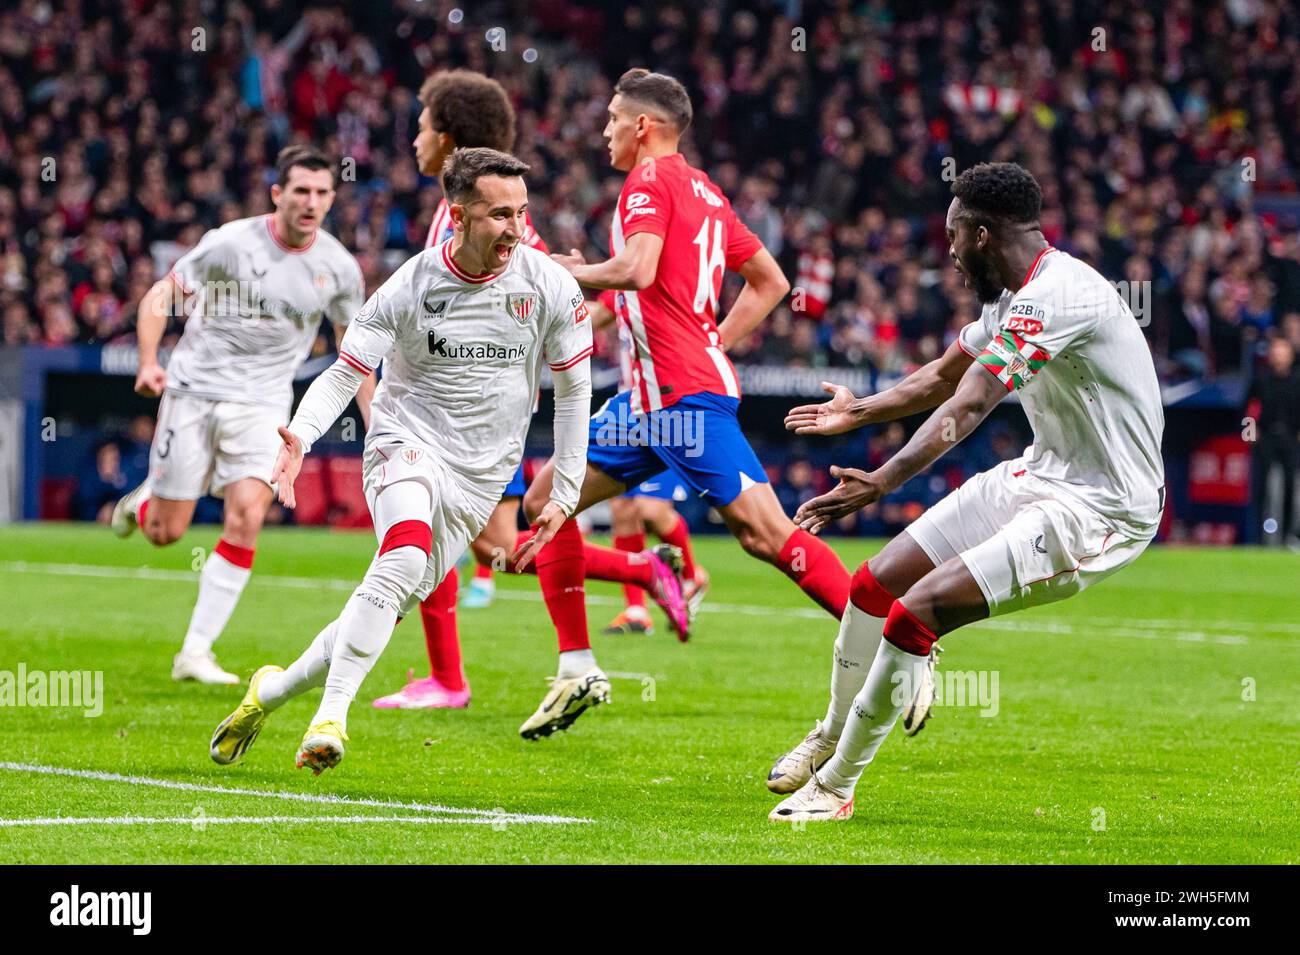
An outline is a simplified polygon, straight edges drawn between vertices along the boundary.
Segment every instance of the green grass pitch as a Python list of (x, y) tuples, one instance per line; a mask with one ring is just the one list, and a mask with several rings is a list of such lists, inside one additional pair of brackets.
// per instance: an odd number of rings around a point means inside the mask
[[(377, 712), (368, 702), (423, 666), (423, 644), (416, 620), (402, 623), (351, 711), (347, 757), (318, 779), (293, 767), (293, 755), (319, 694), (295, 700), (276, 713), (242, 764), (219, 768), (206, 755), (210, 731), (240, 698), (237, 689), (174, 684), (167, 673), (197, 592), (192, 550), (215, 542), (215, 527), (199, 528), (165, 551), (81, 525), (20, 525), (0, 528), (0, 566), (6, 599), (0, 621), (0, 671), (102, 670), (105, 708), (96, 719), (72, 708), (0, 707), (0, 861), (32, 863), (179, 863), (750, 862), (1293, 863), (1300, 860), (1298, 763), (1300, 663), (1299, 564), (1293, 553), (1153, 547), (1132, 567), (1074, 599), (949, 634), (940, 670), (998, 677), (996, 707), (943, 705), (915, 740), (895, 731), (859, 785), (855, 820), (797, 830), (765, 820), (774, 800), (762, 785), (772, 759), (799, 739), (824, 711), (834, 625), (776, 570), (746, 557), (730, 538), (696, 538), (698, 557), (713, 572), (714, 588), (691, 643), (679, 646), (663, 624), (648, 638), (603, 638), (597, 631), (617, 609), (617, 587), (588, 584), (597, 657), (613, 679), (613, 705), (587, 712), (570, 731), (533, 744), (519, 739), (516, 728), (538, 703), (554, 665), (554, 637), (533, 578), (499, 578), (499, 598), (490, 609), (459, 614), (473, 704), (463, 712)], [(218, 647), (222, 663), (245, 676), (264, 662), (288, 663), (338, 610), (369, 560), (374, 538), (365, 533), (272, 529), (261, 540), (254, 576)], [(836, 541), (850, 568), (879, 548), (880, 542)], [(333, 802), (279, 798), (277, 793), (343, 797)], [(75, 771), (79, 776), (32, 772), (33, 765)]]

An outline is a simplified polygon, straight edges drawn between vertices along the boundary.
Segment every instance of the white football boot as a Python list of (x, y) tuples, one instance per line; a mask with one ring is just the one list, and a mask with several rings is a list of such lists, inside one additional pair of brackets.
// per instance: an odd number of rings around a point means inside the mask
[(149, 482), (146, 480), (115, 503), (110, 522), (110, 528), (115, 535), (120, 538), (127, 538), (138, 526), (136, 513), (141, 500), (148, 497), (151, 490)]
[(828, 787), (813, 773), (807, 783), (796, 792), (780, 802), (769, 814), (769, 821), (799, 823), (813, 821), (845, 821), (852, 818), (854, 811), (854, 797), (852, 793), (844, 794)]
[(792, 793), (799, 789), (808, 781), (812, 774), (834, 754), (838, 740), (830, 738), (823, 734), (821, 721), (817, 721), (813, 730), (795, 747), (776, 760), (766, 780), (767, 788), (774, 793), (785, 794)]
[(605, 674), (597, 667), (592, 667), (580, 676), (572, 678), (549, 677), (551, 686), (535, 713), (521, 726), (519, 732), (524, 739), (533, 740), (550, 735), (557, 731), (567, 730), (578, 717), (589, 708), (610, 701), (610, 683)]
[(918, 734), (930, 717), (935, 697), (935, 670), (939, 654), (944, 651), (935, 643), (930, 652), (926, 667), (922, 672), (919, 686), (912, 700), (901, 714), (903, 728), (906, 736), (912, 737)]
[(237, 675), (225, 671), (217, 664), (215, 654), (211, 651), (205, 652), (178, 653), (174, 658), (171, 677), (176, 681), (194, 680), (200, 683), (214, 685), (237, 685), (242, 682)]

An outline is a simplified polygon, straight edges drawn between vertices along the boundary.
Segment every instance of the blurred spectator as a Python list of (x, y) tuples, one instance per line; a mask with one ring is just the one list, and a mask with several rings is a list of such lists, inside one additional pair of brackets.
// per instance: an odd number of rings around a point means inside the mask
[[(1292, 540), (1297, 466), (1300, 461), (1300, 369), (1296, 368), (1294, 347), (1286, 338), (1277, 335), (1269, 342), (1266, 367), (1252, 379), (1248, 395), (1247, 416), (1256, 420), (1256, 435), (1252, 464), (1253, 489), (1252, 498), (1255, 508), (1254, 535), (1264, 532), (1266, 515), (1272, 519), (1283, 543), (1290, 544)], [(1282, 499), (1279, 506), (1268, 507), (1268, 483), (1274, 464), (1280, 468), (1282, 477)]]
[(122, 466), (121, 451), (117, 441), (109, 440), (98, 445), (95, 449), (93, 456), (77, 477), (76, 507), (75, 512), (81, 520), (107, 523), (110, 519), (114, 503), (134, 485)]

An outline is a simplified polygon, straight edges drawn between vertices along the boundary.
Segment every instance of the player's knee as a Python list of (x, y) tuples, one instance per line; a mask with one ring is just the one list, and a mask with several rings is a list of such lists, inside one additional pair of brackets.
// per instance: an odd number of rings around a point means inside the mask
[(383, 552), (374, 560), (363, 584), (366, 591), (399, 607), (414, 593), (422, 580), (428, 563), (428, 554), (418, 546), (404, 544)]
[(531, 523), (539, 516), (548, 499), (548, 492), (543, 492), (535, 482), (527, 491), (523, 499), (523, 508), (527, 520)]
[(501, 541), (492, 539), (488, 535), (482, 534), (471, 543), (471, 551), (477, 563), (482, 566), (490, 567), (495, 570), (503, 570), (512, 550)]
[(784, 541), (777, 541), (774, 535), (765, 532), (760, 528), (750, 524), (746, 524), (736, 529), (735, 535), (743, 550), (751, 556), (770, 563), (775, 563), (779, 557)]
[(237, 510), (229, 511), (225, 516), (223, 531), (223, 537), (232, 543), (242, 547), (253, 547), (256, 543), (256, 538), (260, 530), (262, 522), (260, 512), (255, 508), (245, 508)]
[(156, 546), (162, 547), (170, 545), (182, 537), (186, 529), (185, 523), (178, 520), (166, 520), (158, 518), (150, 518), (142, 528), (145, 537)]
[(883, 618), (888, 616), (891, 606), (896, 598), (876, 577), (869, 566), (868, 562), (864, 562), (851, 577), (850, 600), (858, 609), (874, 617)]

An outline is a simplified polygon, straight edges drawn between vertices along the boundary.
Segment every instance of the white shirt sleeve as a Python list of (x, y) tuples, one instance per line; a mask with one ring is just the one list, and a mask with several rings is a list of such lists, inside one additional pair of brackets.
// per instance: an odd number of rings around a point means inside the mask
[(997, 329), (976, 360), (1000, 380), (1009, 391), (1018, 390), (1029, 384), (1047, 362), (1068, 349), (1092, 331), (1091, 309), (1080, 309), (1065, 305), (1060, 295), (1054, 293), (1054, 286), (1040, 280), (1024, 287), (1012, 297), (1008, 307), (1002, 314)]
[(356, 394), (366, 376), (340, 358), (313, 382), (304, 396), (287, 428), (302, 441), (304, 455), (308, 453), (313, 445), (332, 425)]
[(359, 263), (350, 254), (340, 279), (340, 289), (328, 306), (326, 312), (327, 316), (332, 323), (339, 326), (347, 326), (361, 309), (365, 300), (365, 284)]
[(548, 295), (547, 310), (548, 326), (545, 342), (545, 351), (554, 379), (554, 476), (551, 497), (569, 516), (576, 510), (586, 468), (591, 393), (590, 358), (592, 351), (591, 321), (582, 293), (573, 277), (565, 274)]
[(214, 271), (219, 279), (231, 273), (230, 248), (223, 240), (222, 229), (218, 228), (206, 232), (197, 244), (180, 258), (173, 266), (169, 274), (174, 278), (186, 295), (193, 294), (212, 277)]
[(371, 374), (393, 347), (401, 324), (409, 311), (410, 296), (407, 290), (411, 273), (409, 260), (379, 288), (349, 322), (346, 332), (339, 346), (340, 358), (364, 376)]

